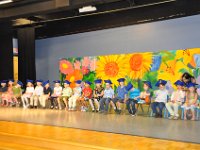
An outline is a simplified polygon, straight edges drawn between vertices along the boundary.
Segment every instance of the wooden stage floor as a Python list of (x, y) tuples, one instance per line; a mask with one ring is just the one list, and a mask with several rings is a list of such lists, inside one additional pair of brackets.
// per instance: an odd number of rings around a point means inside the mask
[(0, 149), (3, 150), (65, 150), (69, 149), (78, 150), (114, 150), (118, 149), (137, 150), (177, 150), (181, 149), (183, 150), (187, 149), (192, 150), (200, 150), (200, 144), (187, 143), (171, 141), (149, 138), (118, 134), (100, 132), (85, 130), (69, 128), (50, 126), (29, 124), (27, 123), (20, 123), (12, 122), (0, 121)]

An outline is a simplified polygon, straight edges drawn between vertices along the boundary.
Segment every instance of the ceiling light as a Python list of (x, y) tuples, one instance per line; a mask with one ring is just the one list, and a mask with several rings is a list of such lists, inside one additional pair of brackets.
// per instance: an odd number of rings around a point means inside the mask
[(13, 0), (2, 0), (1, 2), (0, 0), (0, 5), (1, 5), (13, 2)]
[(79, 13), (89, 12), (96, 11), (98, 9), (94, 6), (84, 6), (86, 7), (79, 8)]

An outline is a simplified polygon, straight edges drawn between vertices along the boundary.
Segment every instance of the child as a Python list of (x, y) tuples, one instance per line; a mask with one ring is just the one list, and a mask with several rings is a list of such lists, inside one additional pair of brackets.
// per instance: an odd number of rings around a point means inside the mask
[(8, 86), (7, 91), (3, 94), (2, 95), (2, 101), (4, 106), (4, 102), (5, 104), (5, 106), (9, 106), (9, 104), (13, 104), (12, 100), (13, 94), (13, 88), (14, 80), (13, 79), (9, 79), (8, 82)]
[(4, 99), (4, 96), (8, 89), (7, 84), (7, 80), (2, 80), (1, 82), (0, 93), (1, 105), (3, 106), (4, 105), (4, 101), (2, 100), (2, 96)]
[(185, 93), (183, 90), (184, 83), (182, 81), (178, 80), (174, 83), (176, 85), (177, 89), (177, 90), (173, 92), (171, 98), (170, 102), (166, 103), (166, 107), (168, 111), (170, 114), (170, 115), (169, 119), (173, 119), (177, 120), (179, 116), (178, 111), (178, 107), (181, 106), (184, 101)]
[(140, 101), (137, 103), (145, 104), (143, 103), (150, 104), (151, 98), (151, 94), (150, 89), (152, 89), (152, 86), (150, 81), (143, 81), (143, 87), (144, 91), (140, 93)]
[(82, 91), (82, 96), (78, 99), (81, 104), (81, 111), (87, 111), (87, 108), (86, 101), (90, 101), (91, 103), (92, 94), (93, 92), (91, 87), (90, 86), (92, 83), (89, 81), (85, 81), (85, 87)]
[(16, 102), (16, 107), (18, 103), (18, 106), (20, 106), (20, 102), (18, 101), (19, 97), (20, 99), (22, 95), (22, 91), (23, 83), (22, 82), (18, 80), (17, 83), (13, 88), (13, 101)]
[(69, 104), (69, 110), (76, 110), (76, 102), (77, 100), (81, 95), (82, 90), (80, 86), (81, 86), (81, 82), (83, 82), (81, 80), (77, 80), (76, 82), (75, 80), (76, 86), (73, 90), (73, 94), (69, 99), (68, 106)]
[[(108, 112), (109, 105), (112, 98), (113, 100), (114, 96), (114, 91), (111, 86), (112, 83), (111, 80), (104, 80), (104, 81), (106, 84), (106, 88), (105, 88), (103, 97), (100, 101), (100, 113), (102, 113), (107, 114)], [(104, 109), (104, 105), (105, 103), (105, 107)]]
[(135, 106), (138, 102), (140, 97), (140, 93), (139, 89), (135, 88), (130, 82), (126, 87), (126, 90), (129, 91), (130, 91), (129, 94), (129, 98), (126, 102), (126, 104), (129, 114), (132, 114), (130, 115), (135, 116), (136, 111), (137, 113), (136, 106)]
[[(71, 98), (72, 93), (72, 89), (70, 87), (70, 83), (72, 83), (67, 80), (65, 80), (64, 83), (64, 87), (62, 93), (62, 99), (64, 102), (65, 106), (65, 110), (69, 109), (68, 108), (68, 100), (70, 96)], [(59, 105), (59, 109), (61, 109), (61, 102), (59, 99), (58, 103)]]
[(23, 108), (28, 108), (29, 107), (29, 103), (28, 99), (31, 98), (31, 97), (33, 94), (34, 93), (33, 80), (29, 80), (28, 78), (27, 83), (26, 90), (24, 94), (22, 95), (21, 99), (23, 104)]
[(92, 112), (96, 111), (95, 110), (94, 102), (97, 106), (96, 112), (98, 112), (100, 108), (100, 106), (99, 102), (102, 97), (103, 97), (104, 93), (104, 88), (102, 86), (102, 80), (100, 79), (98, 79), (94, 81), (96, 86), (93, 93), (93, 97), (92, 100), (89, 100), (90, 104), (90, 105), (92, 108)]
[(53, 109), (55, 107), (57, 110), (58, 108), (58, 100), (59, 102), (62, 94), (62, 87), (60, 85), (61, 81), (60, 80), (56, 80), (52, 82), (56, 83), (54, 85), (53, 95), (52, 93), (51, 97), (53, 97), (49, 100), (51, 100), (51, 107), (49, 108)]
[(39, 97), (39, 100), (40, 104), (42, 107), (44, 109), (46, 105), (46, 101), (48, 100), (52, 93), (52, 89), (50, 87), (49, 80), (46, 80), (48, 81), (43, 82), (43, 95)]
[[(165, 103), (167, 103), (168, 95), (168, 90), (165, 89), (165, 84), (166, 86), (167, 81), (160, 79), (159, 79), (155, 85), (155, 86), (159, 87), (159, 90), (155, 91), (155, 100), (152, 104), (151, 102), (151, 107), (156, 118), (162, 118), (162, 111), (165, 106)], [(158, 107), (159, 111), (157, 109)]]
[(30, 107), (33, 108), (37, 108), (39, 99), (41, 95), (42, 96), (43, 95), (43, 91), (42, 82), (44, 81), (40, 80), (36, 80), (36, 86), (33, 94), (31, 98), (30, 99)]
[[(125, 103), (123, 102), (127, 101), (127, 95), (128, 93), (124, 85), (125, 78), (124, 80), (124, 78), (120, 78), (117, 80), (119, 83), (119, 85), (116, 92), (117, 94), (117, 96), (113, 99), (112, 99), (111, 103), (115, 111), (115, 112), (120, 114), (121, 112), (121, 103)], [(117, 104), (117, 108), (116, 106)]]
[(188, 91), (186, 93), (186, 101), (184, 105), (184, 120), (187, 120), (186, 115), (187, 115), (187, 111), (191, 110), (192, 114), (192, 116), (191, 120), (195, 120), (195, 110), (193, 110), (197, 107), (197, 103), (198, 95), (196, 91), (196, 87), (195, 89), (196, 84), (191, 82), (187, 84)]

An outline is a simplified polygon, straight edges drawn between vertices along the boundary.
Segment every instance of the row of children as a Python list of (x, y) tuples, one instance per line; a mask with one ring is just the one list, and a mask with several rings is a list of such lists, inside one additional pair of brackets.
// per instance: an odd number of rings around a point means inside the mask
[[(153, 112), (156, 118), (162, 117), (163, 108), (167, 107), (167, 109), (170, 114), (170, 119), (178, 119), (179, 116), (178, 109), (181, 105), (184, 109), (184, 119), (186, 119), (187, 110), (191, 110), (192, 114), (192, 120), (195, 120), (195, 115), (194, 110), (198, 105), (198, 95), (196, 91), (196, 83), (188, 82), (186, 86), (188, 90), (183, 90), (184, 85), (185, 86), (184, 82), (179, 80), (174, 83), (177, 88), (172, 94), (170, 99), (169, 94), (165, 86), (167, 81), (161, 79), (157, 81), (156, 85), (159, 89), (152, 94), (152, 86), (150, 81), (144, 81), (143, 87), (144, 91), (140, 92), (140, 90), (136, 88), (130, 83), (125, 87), (125, 79), (123, 78), (118, 79), (119, 85), (117, 89), (115, 94), (113, 89), (111, 80), (104, 80), (105, 84), (105, 88), (103, 87), (101, 78), (94, 81), (96, 86), (94, 90), (89, 86), (93, 83), (86, 81), (84, 83), (85, 86), (82, 90), (81, 86), (82, 80), (75, 81), (76, 83), (75, 88), (71, 89), (69, 80), (64, 81), (64, 89), (61, 85), (61, 81), (57, 80), (54, 81), (54, 89), (52, 90), (48, 81), (36, 80), (36, 86), (34, 89), (33, 80), (27, 80), (26, 91), (22, 95), (22, 88), (23, 84), (21, 81), (17, 81), (17, 85), (13, 86), (14, 82), (13, 80), (8, 80), (8, 86), (6, 86), (7, 82), (6, 80), (1, 81), (0, 95), (1, 99), (1, 104), (6, 106), (13, 103), (18, 104), (20, 101), (20, 96), (24, 108), (37, 108), (39, 102), (44, 109), (46, 106), (46, 101), (50, 100), (51, 104), (51, 108), (61, 109), (61, 101), (63, 101), (65, 105), (65, 109), (70, 111), (75, 110), (78, 102), (81, 106), (81, 111), (87, 111), (88, 108), (87, 103), (89, 103), (93, 112), (98, 112), (106, 114), (108, 113), (109, 106), (111, 105), (115, 112), (119, 114), (121, 113), (121, 104), (125, 103), (127, 107), (129, 113), (134, 117), (137, 111), (136, 107), (137, 103), (143, 104), (145, 103), (150, 104)], [(154, 101), (151, 103), (152, 96)]]

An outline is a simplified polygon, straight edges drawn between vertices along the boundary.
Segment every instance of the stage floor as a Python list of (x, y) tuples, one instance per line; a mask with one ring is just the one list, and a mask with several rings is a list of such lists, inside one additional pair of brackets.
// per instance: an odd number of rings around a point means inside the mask
[(196, 143), (200, 143), (199, 129), (200, 125), (200, 121), (189, 121), (177, 120), (157, 119), (150, 117), (146, 117), (138, 116), (134, 117), (127, 115), (119, 115), (111, 114), (105, 115), (96, 113), (86, 112), (69, 112), (57, 110), (28, 109), (16, 108), (2, 108), (1, 106), (0, 111), (0, 121), (22, 122), (26, 123), (46, 125), (63, 127), (74, 128), (89, 130), (108, 132), (140, 136), (170, 140), (188, 142)]

